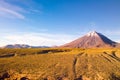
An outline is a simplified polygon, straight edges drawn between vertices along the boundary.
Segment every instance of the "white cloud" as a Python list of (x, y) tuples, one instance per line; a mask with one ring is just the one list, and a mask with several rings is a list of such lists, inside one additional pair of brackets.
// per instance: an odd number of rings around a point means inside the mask
[(0, 16), (9, 18), (13, 17), (12, 18), (24, 19), (26, 17), (21, 13), (24, 12), (26, 11), (22, 8), (13, 4), (11, 4), (7, 2), (4, 0), (0, 0)]
[[(33, 2), (35, 1), (29, 0), (22, 1), (18, 0), (14, 1), (16, 0), (10, 0), (12, 1), (8, 0), (0, 0), (0, 17), (14, 18), (21, 19), (25, 19), (25, 14), (24, 16), (25, 13), (30, 14), (37, 14), (42, 13), (41, 8), (41, 6), (40, 5), (36, 7), (35, 4), (37, 4)], [(21, 5), (16, 5), (19, 4)], [(31, 6), (32, 4), (32, 8)]]
[(120, 37), (120, 31), (118, 30), (107, 30), (103, 32), (110, 35), (119, 35)]
[(10, 36), (10, 34), (0, 38), (2, 39), (0, 41), (1, 41), (0, 46), (1, 46), (9, 44), (27, 44), (37, 46), (45, 46), (43, 45), (47, 46), (60, 45), (61, 45), (69, 42), (75, 39), (75, 35), (60, 34), (55, 34), (41, 33), (28, 33), (24, 34), (20, 34), (22, 35), (18, 34), (13, 34), (15, 35), (11, 34)]
[(96, 25), (96, 23), (95, 22), (91, 22), (90, 25), (91, 27), (95, 27)]
[[(15, 33), (11, 34), (13, 33), (9, 33), (3, 34), (5, 35), (0, 34), (1, 37), (0, 42), (0, 46), (3, 46), (9, 44), (27, 44), (35, 46), (49, 46), (58, 45), (58, 46), (72, 41), (84, 35), (79, 34), (81, 35), (77, 35), (63, 34), (58, 34), (44, 33), (31, 33), (27, 32), (29, 33), (25, 33), (21, 32), (23, 33), (18, 32), (17, 34), (17, 32)], [(118, 36), (116, 34), (116, 37), (111, 35), (110, 39), (111, 37), (111, 39), (119, 42), (119, 40), (120, 40)], [(110, 36), (104, 35), (108, 37)], [(119, 32), (118, 33), (119, 35)]]
[(20, 19), (24, 19), (25, 17), (21, 14), (12, 10), (5, 8), (0, 7), (0, 11), (4, 13), (7, 13), (8, 14), (7, 17), (9, 14), (14, 16)]

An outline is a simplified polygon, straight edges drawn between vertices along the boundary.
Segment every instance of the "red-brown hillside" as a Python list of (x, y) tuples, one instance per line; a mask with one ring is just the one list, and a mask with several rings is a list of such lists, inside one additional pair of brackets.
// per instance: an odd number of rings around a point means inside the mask
[(65, 44), (59, 47), (63, 47), (76, 48), (96, 48), (109, 47), (116, 47), (116, 46), (118, 43), (111, 40), (105, 36), (100, 33), (99, 33), (95, 31), (91, 32), (82, 37), (75, 40), (69, 43)]

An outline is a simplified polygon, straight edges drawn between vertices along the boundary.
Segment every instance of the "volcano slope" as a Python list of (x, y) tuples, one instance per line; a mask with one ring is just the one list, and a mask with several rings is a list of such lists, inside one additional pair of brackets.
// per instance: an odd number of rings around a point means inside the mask
[[(54, 50), (50, 49), (52, 51), (45, 54), (35, 54), (38, 52), (35, 52), (31, 54), (25, 53), (27, 55), (21, 56), (19, 55), (10, 57), (6, 57), (0, 58), (0, 80), (28, 80), (26, 79), (35, 80), (120, 80), (120, 49), (68, 49), (63, 49), (63, 52), (51, 52)], [(21, 49), (17, 50), (12, 53), (17, 52), (17, 54), (18, 54), (23, 53)], [(31, 49), (28, 49), (28, 53), (30, 50)], [(57, 49), (60, 50), (60, 48)], [(36, 50), (39, 51), (39, 50), (40, 49)], [(57, 50), (56, 48), (55, 50)], [(20, 53), (18, 52), (20, 51)]]
[(73, 41), (60, 46), (58, 47), (62, 47), (75, 48), (107, 48), (114, 47), (114, 48), (119, 46), (120, 44), (120, 43), (118, 43), (114, 41), (113, 41), (102, 34), (95, 31), (91, 31), (93, 32), (90, 32), (83, 36), (75, 40), (73, 40)]

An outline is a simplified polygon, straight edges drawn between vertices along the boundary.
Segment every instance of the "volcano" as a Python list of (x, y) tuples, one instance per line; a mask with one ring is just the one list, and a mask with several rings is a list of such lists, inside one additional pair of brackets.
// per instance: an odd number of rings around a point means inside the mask
[(69, 43), (65, 44), (59, 47), (61, 47), (75, 48), (98, 48), (111, 47), (116, 47), (118, 43), (111, 40), (102, 34), (95, 31), (93, 31), (88, 33), (82, 37), (75, 40)]

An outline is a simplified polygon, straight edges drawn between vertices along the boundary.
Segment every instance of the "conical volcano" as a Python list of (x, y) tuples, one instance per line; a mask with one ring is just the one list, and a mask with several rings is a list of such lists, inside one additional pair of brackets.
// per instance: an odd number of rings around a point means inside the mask
[(115, 47), (117, 43), (111, 40), (105, 36), (100, 33), (96, 32), (97, 31), (93, 31), (86, 34), (86, 35), (71, 42), (63, 45), (59, 47), (63, 47), (76, 48), (96, 48), (109, 47)]

